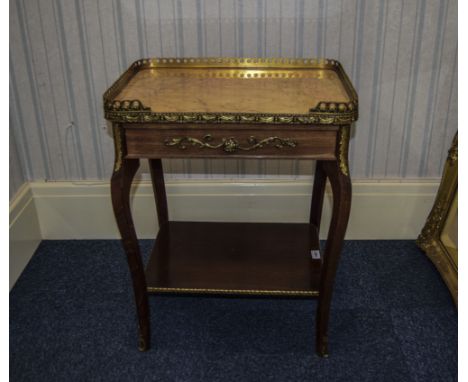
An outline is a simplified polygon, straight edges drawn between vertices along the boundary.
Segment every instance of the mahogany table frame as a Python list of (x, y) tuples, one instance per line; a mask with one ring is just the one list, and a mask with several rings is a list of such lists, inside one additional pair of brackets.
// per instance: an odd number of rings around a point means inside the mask
[[(293, 124), (288, 123), (264, 123), (257, 119), (245, 124), (237, 117), (237, 123), (227, 124), (218, 119), (209, 123), (185, 122), (182, 115), (177, 120), (165, 121), (155, 114), (154, 119), (143, 117), (141, 112), (148, 113), (148, 109), (136, 101), (128, 101), (127, 105), (134, 103), (136, 109), (122, 109), (122, 101), (116, 108), (111, 98), (115, 95), (116, 84), (104, 96), (106, 118), (112, 121), (116, 154), (111, 183), (111, 195), (114, 212), (131, 273), (139, 323), (139, 349), (143, 351), (150, 347), (150, 331), (148, 297), (148, 287), (130, 207), (130, 190), (133, 178), (139, 166), (140, 159), (148, 159), (149, 163), (160, 230), (170, 223), (161, 158), (276, 158), (303, 158), (316, 160), (309, 224), (317, 229), (316, 238), (320, 227), (326, 180), (330, 181), (333, 198), (333, 211), (322, 261), (318, 289), (309, 294), (318, 298), (318, 305), (316, 325), (316, 351), (321, 356), (328, 356), (328, 324), (333, 285), (349, 217), (351, 202), (351, 183), (348, 167), (348, 149), (351, 122), (357, 119), (357, 96), (343, 71), (343, 81), (347, 81), (351, 102), (344, 107), (328, 103), (323, 107), (317, 104), (318, 117), (310, 123)], [(265, 140), (266, 144), (243, 151), (239, 149), (248, 136), (259, 137)], [(292, 141), (298, 146), (311, 147), (310, 151), (278, 150)], [(214, 139), (218, 143), (215, 150), (206, 149)], [(335, 60), (317, 64), (340, 66)], [(321, 151), (315, 142), (322, 142), (327, 149)], [(153, 146), (147, 147), (142, 142), (154, 142)], [(260, 141), (253, 139), (249, 142), (252, 146)], [(279, 143), (278, 147), (270, 147), (269, 143)], [(284, 295), (295, 295), (284, 290)], [(232, 137), (237, 131), (241, 137)], [(134, 125), (137, 118), (140, 125)], [(142, 65), (137, 62), (132, 67)], [(231, 291), (235, 294), (240, 291)]]

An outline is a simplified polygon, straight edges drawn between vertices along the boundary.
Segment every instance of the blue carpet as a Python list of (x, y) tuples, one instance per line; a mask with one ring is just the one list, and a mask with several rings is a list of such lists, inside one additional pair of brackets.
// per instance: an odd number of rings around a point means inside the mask
[[(152, 347), (146, 354), (137, 351), (136, 319), (128, 269), (120, 242), (111, 240), (90, 241), (43, 241), (10, 294), (10, 376), (12, 381), (302, 381), (457, 381), (457, 313), (445, 285), (432, 264), (412, 241), (346, 241), (337, 276), (330, 320), (330, 357), (324, 360), (315, 355), (314, 342), (316, 300), (293, 299), (150, 296)], [(144, 239), (141, 243), (144, 254), (150, 251), (152, 242)]]

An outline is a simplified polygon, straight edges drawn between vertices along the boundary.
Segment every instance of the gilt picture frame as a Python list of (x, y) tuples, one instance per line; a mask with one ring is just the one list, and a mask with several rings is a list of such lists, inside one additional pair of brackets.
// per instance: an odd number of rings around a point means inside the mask
[(440, 185), (436, 197), (435, 201), (424, 226), (417, 240), (417, 245), (423, 250), (439, 271), (449, 290), (456, 306), (458, 303), (458, 255), (457, 250), (448, 238), (447, 232), (456, 231), (457, 223), (458, 183), (458, 133), (456, 133), (453, 139), (445, 164)]

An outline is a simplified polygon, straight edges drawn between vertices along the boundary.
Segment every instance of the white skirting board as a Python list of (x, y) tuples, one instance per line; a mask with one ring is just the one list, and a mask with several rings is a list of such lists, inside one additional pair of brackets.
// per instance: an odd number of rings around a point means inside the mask
[[(311, 181), (261, 181), (239, 182), (213, 181), (171, 181), (166, 184), (168, 199), (170, 220), (200, 221), (271, 222), (308, 222), (312, 186)], [(353, 187), (352, 209), (346, 239), (415, 239), (423, 226), (437, 192), (438, 182), (414, 182), (410, 183), (394, 182), (354, 182)], [(112, 210), (109, 182), (40, 182), (34, 182), (30, 184), (38, 214), (43, 239), (113, 239), (119, 237)], [(136, 182), (132, 195), (132, 206), (137, 231), (140, 238), (154, 238), (157, 231), (156, 212), (151, 183), (146, 181)], [(328, 188), (325, 200), (321, 237), (325, 239), (331, 211), (331, 195)]]
[[(10, 248), (10, 269), (14, 269), (14, 275), (28, 262), (23, 254), (27, 250), (33, 253), (40, 239), (115, 239), (119, 237), (112, 210), (109, 182), (33, 182), (29, 183), (12, 204), (24, 206), (14, 208), (16, 216), (12, 221), (12, 213), (10, 208), (10, 242), (17, 248), (28, 243), (24, 250), (15, 249), (12, 257)], [(308, 222), (312, 185), (312, 180), (284, 181), (251, 180), (244, 181), (208, 180), (190, 181), (175, 180), (167, 182), (167, 189), (170, 219), (190, 221), (279, 222)], [(429, 181), (354, 181), (351, 215), (345, 239), (415, 239), (423, 226), (434, 201), (439, 184), (439, 180)], [(147, 181), (139, 181), (134, 185), (131, 198), (136, 229), (140, 238), (154, 238), (157, 231), (156, 213), (151, 183)], [(331, 210), (331, 195), (328, 187), (325, 199), (322, 226), (320, 234), (322, 239), (326, 238)]]
[(32, 192), (29, 184), (25, 183), (18, 191), (10, 203), (9, 218), (9, 283), (10, 291), (13, 286), (24, 269), (40, 243), (42, 239), (40, 228)]

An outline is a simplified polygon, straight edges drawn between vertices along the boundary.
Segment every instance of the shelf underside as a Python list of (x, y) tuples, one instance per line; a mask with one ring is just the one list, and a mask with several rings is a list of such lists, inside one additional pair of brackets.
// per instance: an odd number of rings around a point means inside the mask
[(319, 254), (319, 242), (316, 228), (308, 224), (254, 223), (169, 222), (160, 229), (146, 271), (148, 291), (154, 293), (178, 293), (233, 294), (307, 296), (318, 296), (321, 261)]

